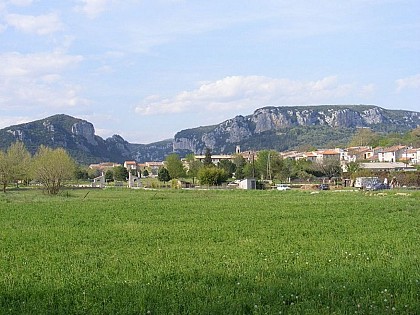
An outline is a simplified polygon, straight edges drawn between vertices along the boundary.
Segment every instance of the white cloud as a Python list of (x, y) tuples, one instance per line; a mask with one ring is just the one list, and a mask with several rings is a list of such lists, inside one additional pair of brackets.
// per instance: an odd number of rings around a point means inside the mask
[(92, 19), (96, 17), (101, 13), (106, 10), (106, 7), (109, 2), (109, 0), (81, 0), (82, 4), (76, 7), (76, 10), (85, 14), (90, 18), (92, 18)]
[(23, 32), (28, 33), (34, 33), (40, 35), (44, 35), (48, 34), (53, 33), (62, 29), (62, 24), (59, 17), (56, 13), (51, 13), (43, 15), (35, 16), (30, 15), (10, 14), (6, 15), (5, 20), (7, 24)]
[(81, 92), (81, 87), (64, 80), (62, 75), (67, 69), (80, 63), (83, 59), (81, 56), (74, 56), (56, 52), (48, 53), (30, 54), (26, 55), (18, 53), (10, 53), (0, 54), (0, 109), (43, 107), (60, 107), (84, 105), (89, 102), (79, 95)]
[(376, 91), (376, 87), (375, 84), (368, 84), (360, 87), (358, 95), (361, 97), (365, 98), (369, 98), (373, 96), (374, 95)]
[(83, 57), (78, 55), (74, 56), (65, 54), (60, 52), (44, 53), (24, 54), (14, 52), (10, 53), (0, 54), (0, 76), (8, 77), (31, 76), (35, 76), (49, 74), (60, 71), (70, 66), (76, 65), (83, 60)]
[(0, 129), (1, 129), (14, 125), (25, 123), (29, 122), (34, 120), (33, 117), (15, 116), (6, 116), (2, 115), (0, 118)]
[(275, 105), (298, 105), (323, 102), (332, 103), (337, 102), (353, 93), (355, 89), (354, 85), (350, 84), (340, 84), (336, 76), (331, 76), (315, 81), (299, 81), (287, 79), (280, 79), (261, 76), (231, 76), (217, 81), (204, 83), (195, 90), (182, 92), (170, 98), (164, 98), (154, 95), (147, 98), (140, 103), (135, 109), (138, 114), (145, 115), (163, 114), (206, 111), (208, 112), (221, 111), (255, 110), (258, 106)]
[(418, 75), (415, 75), (400, 79), (396, 80), (397, 90), (397, 92), (400, 92), (405, 89), (420, 89), (420, 74), (416, 74)]
[(32, 4), (33, 2), (33, 0), (9, 0), (9, 3), (16, 6), (28, 6)]

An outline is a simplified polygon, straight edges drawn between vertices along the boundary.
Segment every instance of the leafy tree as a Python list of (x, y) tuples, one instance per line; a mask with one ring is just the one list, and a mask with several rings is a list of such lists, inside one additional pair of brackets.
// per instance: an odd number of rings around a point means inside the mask
[(8, 160), (6, 155), (5, 152), (1, 151), (0, 152), (0, 181), (3, 186), (3, 192), (6, 192), (6, 188), (10, 180), (10, 176), (8, 164)]
[(232, 176), (236, 169), (236, 165), (230, 160), (221, 160), (218, 164), (218, 168), (223, 169), (228, 175), (228, 177), (232, 177)]
[(255, 161), (255, 165), (256, 169), (262, 178), (267, 179), (272, 179), (273, 177), (273, 165), (278, 164), (278, 160), (280, 159), (278, 152), (270, 150), (263, 150), (259, 152), (257, 156), (257, 160)]
[(353, 162), (349, 162), (346, 166), (348, 175), (351, 177), (360, 170), (360, 163), (351, 161)]
[(204, 167), (210, 167), (214, 165), (212, 161), (212, 156), (210, 148), (206, 148), (205, 152), (205, 156), (203, 162)]
[(361, 168), (360, 167), (360, 163), (351, 161), (346, 166), (346, 168), (347, 172), (346, 172), (350, 179), (350, 186), (353, 187), (354, 183), (354, 181), (358, 172)]
[(62, 187), (64, 180), (73, 178), (75, 170), (75, 162), (65, 150), (61, 148), (53, 149), (43, 146), (41, 146), (35, 156), (33, 170), (34, 179), (38, 180), (44, 187), (48, 194), (52, 194), (54, 195), (58, 193)]
[(378, 135), (370, 129), (368, 128), (358, 128), (356, 132), (351, 139), (349, 143), (349, 146), (366, 146), (373, 145), (378, 139)]
[(26, 179), (28, 175), (29, 166), (31, 158), (30, 153), (26, 149), (23, 143), (17, 142), (12, 144), (5, 153), (0, 150), (0, 181), (3, 187), (3, 192), (6, 192), (6, 188), (9, 183), (16, 182), (20, 179)]
[(109, 171), (108, 169), (105, 173), (105, 180), (106, 182), (110, 182), (114, 181), (114, 173), (113, 171), (109, 169)]
[(193, 154), (188, 154), (185, 158), (187, 162), (188, 166), (188, 168), (187, 175), (192, 178), (194, 184), (194, 180), (197, 176), (199, 171), (203, 166), (203, 165), (199, 160), (195, 159), (195, 155)]
[(315, 163), (315, 168), (324, 175), (330, 179), (333, 177), (338, 177), (341, 173), (341, 168), (340, 161), (336, 159), (328, 159), (321, 162)]
[(201, 184), (206, 185), (220, 185), (220, 184), (228, 179), (228, 175), (225, 170), (214, 167), (203, 167), (198, 173), (198, 177), (200, 181)]
[(257, 178), (259, 177), (259, 173), (255, 166), (256, 163), (254, 162), (250, 162), (252, 163), (246, 163), (243, 168), (243, 172), (244, 178)]
[(113, 170), (114, 180), (119, 181), (126, 181), (126, 180), (128, 177), (129, 176), (128, 171), (124, 166), (120, 165), (113, 168)]
[(163, 167), (159, 169), (158, 174), (158, 180), (164, 182), (164, 183), (170, 181), (171, 179), (169, 171), (165, 168)]
[(98, 169), (88, 169), (88, 177), (89, 179), (93, 179), (97, 177), (101, 176), (101, 171)]
[(171, 178), (180, 178), (185, 177), (185, 170), (182, 162), (180, 159), (179, 155), (174, 153), (167, 156), (165, 162), (166, 160), (165, 166), (168, 171)]
[(281, 180), (282, 181), (286, 181), (290, 178), (292, 178), (297, 177), (297, 173), (298, 173), (296, 165), (296, 162), (293, 160), (288, 158), (284, 159), (276, 158), (272, 163), (272, 170), (274, 174), (274, 177)]
[(238, 179), (243, 179), (245, 175), (244, 174), (244, 168), (247, 162), (243, 156), (239, 154), (238, 154), (234, 157), (233, 162), (235, 165), (235, 178)]
[(89, 177), (88, 170), (85, 168), (83, 168), (79, 165), (76, 166), (75, 174), (75, 178), (78, 180), (87, 180)]
[(406, 144), (410, 144), (415, 147), (420, 147), (420, 126), (414, 129), (410, 132), (410, 136), (409, 143)]
[(145, 169), (142, 174), (144, 178), (145, 177), (148, 177), (149, 175), (149, 173), (147, 169)]

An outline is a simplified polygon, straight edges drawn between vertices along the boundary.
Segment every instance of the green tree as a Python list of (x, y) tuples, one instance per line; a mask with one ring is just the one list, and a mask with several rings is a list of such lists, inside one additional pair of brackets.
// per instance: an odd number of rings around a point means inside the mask
[(228, 177), (232, 177), (232, 176), (236, 169), (236, 165), (230, 160), (226, 160), (228, 159), (224, 160), (221, 160), (218, 164), (218, 168), (223, 169), (228, 175)]
[(358, 172), (360, 169), (360, 163), (352, 161), (353, 162), (349, 162), (346, 166), (346, 172), (348, 176), (350, 179), (350, 186), (353, 187), (354, 183), (354, 181)]
[(28, 171), (30, 168), (29, 166), (31, 159), (30, 153), (26, 149), (23, 143), (17, 142), (10, 146), (6, 152), (0, 151), (0, 181), (3, 187), (3, 192), (6, 192), (6, 189), (9, 183), (16, 182), (16, 183), (20, 180), (25, 180), (28, 176)]
[(93, 179), (97, 177), (101, 176), (101, 171), (98, 169), (92, 169), (90, 168), (86, 171), (88, 171), (88, 177), (89, 179)]
[(228, 179), (228, 175), (225, 170), (214, 167), (203, 167), (198, 173), (198, 180), (199, 178), (201, 184), (204, 185), (220, 185), (220, 184)]
[(214, 166), (212, 159), (212, 154), (210, 148), (206, 148), (205, 152), (205, 156), (203, 162), (204, 167), (209, 167)]
[(148, 177), (149, 175), (149, 173), (147, 169), (144, 169), (143, 174), (142, 172), (143, 177)]
[(171, 180), (170, 174), (168, 170), (164, 167), (163, 167), (159, 169), (158, 174), (158, 180), (163, 182), (165, 183)]
[(255, 165), (256, 163), (253, 161), (249, 162), (251, 163), (246, 163), (243, 168), (243, 172), (244, 178), (256, 178), (260, 177), (259, 172), (256, 168)]
[(297, 177), (298, 169), (297, 171), (296, 163), (295, 161), (289, 158), (284, 159), (276, 157), (271, 163), (272, 165), (272, 171), (274, 175), (274, 178), (278, 179), (282, 181), (286, 181), (290, 178), (293, 178)]
[(113, 182), (114, 180), (114, 172), (112, 170), (108, 169), (105, 173), (105, 181), (108, 182)]
[(330, 179), (333, 177), (336, 177), (340, 175), (342, 170), (341, 169), (340, 161), (337, 159), (328, 159), (321, 162), (315, 163), (315, 168), (322, 174)]
[(355, 133), (351, 139), (349, 143), (349, 146), (365, 146), (374, 145), (374, 143), (378, 141), (378, 135), (370, 129), (368, 128), (359, 128)]
[(128, 177), (129, 176), (128, 171), (124, 166), (120, 165), (113, 168), (113, 170), (114, 180), (119, 181), (126, 181)]
[(182, 178), (186, 176), (184, 167), (182, 162), (178, 154), (173, 153), (167, 156), (165, 162), (166, 160), (165, 166), (168, 171), (171, 178)]
[(243, 156), (239, 154), (238, 154), (234, 156), (233, 162), (235, 165), (235, 178), (238, 179), (243, 179), (245, 175), (244, 172), (244, 168), (247, 162)]
[(79, 165), (76, 166), (75, 174), (75, 178), (78, 180), (88, 180), (89, 176), (88, 171), (87, 169), (82, 167)]
[(259, 152), (258, 153), (257, 158), (255, 162), (255, 167), (259, 174), (263, 179), (272, 179), (273, 177), (274, 172), (273, 171), (273, 167), (276, 163), (279, 164), (278, 162), (280, 158), (278, 152), (271, 150), (263, 150)]
[(33, 173), (35, 179), (41, 183), (48, 194), (52, 194), (54, 195), (58, 193), (62, 187), (64, 180), (74, 178), (75, 168), (76, 165), (74, 161), (66, 151), (62, 148), (52, 149), (41, 145), (34, 158)]
[(194, 184), (194, 181), (197, 176), (199, 171), (203, 166), (202, 162), (201, 162), (195, 158), (195, 155), (191, 153), (186, 156), (185, 159), (188, 165), (187, 176), (191, 177)]

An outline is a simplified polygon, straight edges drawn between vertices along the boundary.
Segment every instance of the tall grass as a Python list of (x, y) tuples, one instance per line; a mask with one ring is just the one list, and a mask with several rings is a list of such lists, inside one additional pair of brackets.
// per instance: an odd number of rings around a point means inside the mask
[(388, 193), (385, 197), (377, 194), (324, 192), (313, 194), (306, 192), (248, 191), (157, 191), (110, 189), (102, 191), (67, 191), (56, 197), (45, 196), (36, 191), (10, 192), (0, 196), (0, 314), (291, 314), (415, 314), (420, 312), (419, 296), (420, 288), (420, 196), (418, 192), (405, 196)]

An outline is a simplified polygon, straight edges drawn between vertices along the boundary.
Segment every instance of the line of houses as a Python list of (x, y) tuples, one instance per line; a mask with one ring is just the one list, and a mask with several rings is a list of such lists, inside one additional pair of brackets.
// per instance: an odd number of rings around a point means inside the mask
[[(285, 159), (287, 158), (296, 160), (305, 159), (314, 162), (322, 163), (329, 159), (339, 160), (344, 171), (346, 171), (346, 165), (351, 162), (360, 162), (360, 167), (366, 169), (377, 171), (406, 170), (404, 171), (416, 170), (416, 166), (420, 165), (420, 148), (416, 148), (400, 145), (389, 147), (380, 147), (374, 148), (366, 146), (328, 149), (305, 152), (294, 151), (280, 152), (279, 155)], [(125, 161), (123, 165), (128, 170), (136, 170), (140, 172), (147, 170), (152, 175), (157, 175), (159, 168), (164, 167), (165, 161), (153, 161), (142, 163), (138, 163), (135, 161)], [(223, 160), (233, 160), (236, 154), (242, 155), (244, 159), (250, 162), (257, 157), (258, 151), (243, 151), (242, 153), (238, 145), (235, 155), (212, 155), (212, 163), (217, 164)], [(88, 167), (92, 169), (97, 169), (104, 172), (122, 164), (107, 162), (106, 163), (92, 164)], [(195, 155), (196, 159), (202, 161), (206, 157), (203, 155)]]

